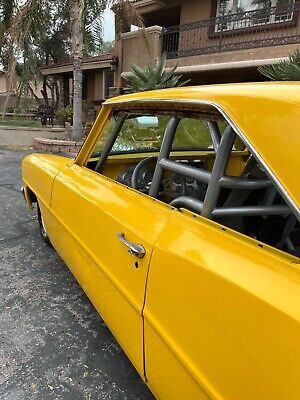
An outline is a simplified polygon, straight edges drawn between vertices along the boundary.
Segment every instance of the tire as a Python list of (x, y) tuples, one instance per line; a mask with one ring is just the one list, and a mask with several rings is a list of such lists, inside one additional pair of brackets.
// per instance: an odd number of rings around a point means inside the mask
[(52, 247), (50, 240), (48, 236), (48, 234), (46, 230), (41, 212), (38, 202), (37, 204), (37, 211), (39, 230), (40, 234), (45, 243), (49, 246)]

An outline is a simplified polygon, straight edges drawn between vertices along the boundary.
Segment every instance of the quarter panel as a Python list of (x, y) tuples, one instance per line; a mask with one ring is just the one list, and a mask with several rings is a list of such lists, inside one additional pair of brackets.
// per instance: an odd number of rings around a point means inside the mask
[[(298, 399), (300, 394), (300, 273), (296, 258), (266, 247), (258, 247), (257, 242), (217, 225), (202, 218), (174, 211), (172, 216), (159, 238), (154, 250), (149, 273), (146, 302), (144, 313), (145, 321), (146, 367), (149, 384), (158, 385), (157, 377), (162, 375), (169, 384), (163, 398), (177, 399), (181, 376), (188, 373), (186, 398), (201, 399), (204, 390), (212, 399)], [(192, 394), (198, 386), (198, 396)], [(161, 352), (154, 351), (160, 347), (165, 349)]]

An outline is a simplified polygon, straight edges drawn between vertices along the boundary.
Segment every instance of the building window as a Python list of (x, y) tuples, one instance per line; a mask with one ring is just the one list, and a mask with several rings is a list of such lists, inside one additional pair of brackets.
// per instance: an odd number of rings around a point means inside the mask
[(215, 32), (227, 31), (255, 27), (261, 25), (281, 23), (283, 22), (292, 21), (294, 12), (294, 0), (217, 0), (216, 21)]

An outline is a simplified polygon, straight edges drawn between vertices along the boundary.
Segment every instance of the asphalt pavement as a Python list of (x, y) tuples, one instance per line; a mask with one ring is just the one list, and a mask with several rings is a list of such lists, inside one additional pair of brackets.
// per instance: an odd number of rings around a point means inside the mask
[(29, 152), (0, 149), (0, 400), (79, 400), (84, 399), (145, 400), (153, 397), (72, 275), (54, 250), (45, 245), (39, 235), (36, 213), (29, 210), (24, 201), (20, 191), (21, 183), (21, 160)]

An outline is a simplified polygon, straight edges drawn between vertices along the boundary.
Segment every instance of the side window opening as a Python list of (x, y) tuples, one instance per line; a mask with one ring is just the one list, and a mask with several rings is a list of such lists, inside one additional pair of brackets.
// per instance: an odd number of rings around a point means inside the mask
[[(254, 155), (250, 154), (239, 176), (226, 175), (226, 169), (237, 142), (236, 134), (231, 126), (227, 124), (222, 134), (218, 147), (212, 170), (194, 171), (185, 171), (182, 166), (166, 159), (167, 150), (162, 148), (161, 153), (165, 153), (158, 162), (149, 194), (155, 197), (158, 195), (160, 181), (160, 169), (171, 170), (183, 175), (191, 175), (199, 181), (207, 185), (203, 199), (198, 199), (185, 195), (179, 196), (169, 203), (173, 206), (179, 208), (185, 208), (229, 227), (255, 239), (300, 257), (300, 237), (299, 233), (300, 225), (298, 220), (277, 190), (276, 187)], [(241, 147), (245, 147), (240, 139)]]
[(205, 113), (198, 115), (190, 112), (180, 113), (137, 110), (114, 115), (100, 139), (88, 163), (87, 167), (112, 178), (121, 183), (178, 208), (185, 208), (269, 245), (300, 257), (300, 223), (276, 188), (264, 169), (221, 115)]

